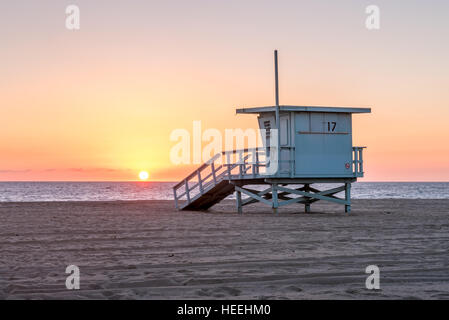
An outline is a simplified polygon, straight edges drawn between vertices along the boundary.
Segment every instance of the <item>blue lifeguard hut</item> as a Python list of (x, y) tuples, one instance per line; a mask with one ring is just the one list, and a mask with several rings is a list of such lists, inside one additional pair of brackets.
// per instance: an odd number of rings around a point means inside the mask
[[(350, 196), (351, 184), (364, 175), (363, 166), (363, 147), (353, 147), (352, 142), (352, 115), (359, 113), (371, 113), (371, 108), (362, 108), (279, 105), (277, 61), (277, 51), (275, 51), (275, 62), (276, 106), (269, 106), (237, 109), (236, 114), (251, 114), (258, 115), (259, 128), (264, 135), (264, 146), (259, 148), (226, 151), (216, 155), (180, 182), (174, 186), (174, 197), (176, 208), (183, 210), (205, 210), (235, 192), (238, 213), (242, 213), (242, 207), (255, 202), (262, 202), (272, 207), (275, 213), (279, 207), (296, 203), (303, 204), (306, 212), (310, 212), (310, 205), (320, 199), (344, 205), (346, 213), (351, 211), (351, 200)], [(338, 183), (342, 185), (326, 190), (317, 190), (312, 184)], [(263, 191), (249, 188), (253, 185), (264, 185)], [(345, 198), (339, 198), (335, 194), (345, 191)], [(242, 193), (248, 197), (242, 200)]]

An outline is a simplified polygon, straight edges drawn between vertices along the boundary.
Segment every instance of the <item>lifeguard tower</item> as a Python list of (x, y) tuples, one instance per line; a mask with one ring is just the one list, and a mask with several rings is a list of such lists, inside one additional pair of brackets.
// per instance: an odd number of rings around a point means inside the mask
[[(242, 207), (257, 202), (262, 202), (272, 207), (275, 213), (279, 207), (291, 204), (303, 204), (306, 212), (310, 212), (311, 204), (320, 200), (324, 200), (344, 205), (346, 213), (351, 211), (351, 183), (356, 181), (358, 177), (363, 177), (363, 147), (353, 147), (352, 142), (352, 114), (372, 112), (370, 108), (295, 106), (279, 105), (277, 61), (277, 51), (275, 51), (275, 63), (276, 105), (271, 106), (237, 109), (236, 114), (258, 114), (259, 127), (264, 135), (264, 146), (260, 148), (226, 151), (216, 155), (180, 182), (173, 187), (176, 208), (183, 210), (204, 210), (209, 208), (235, 192), (238, 213), (242, 213)], [(323, 184), (330, 183), (342, 185), (326, 190), (319, 190), (311, 186), (318, 183)], [(263, 191), (249, 188), (253, 185), (264, 185)], [(344, 191), (345, 198), (340, 198), (335, 195)], [(242, 200), (242, 193), (248, 197)]]

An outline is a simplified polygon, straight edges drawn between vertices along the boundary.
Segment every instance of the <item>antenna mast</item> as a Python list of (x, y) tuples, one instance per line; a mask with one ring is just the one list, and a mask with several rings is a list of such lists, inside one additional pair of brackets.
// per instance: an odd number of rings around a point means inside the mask
[[(275, 101), (276, 105), (275, 108), (275, 119), (277, 131), (277, 156), (278, 162), (279, 164), (280, 156), (280, 117), (279, 96), (279, 91), (278, 70), (278, 54), (277, 50), (274, 50), (274, 56), (275, 78)], [(279, 166), (278, 169), (279, 171)]]
[(279, 105), (279, 92), (278, 75), (278, 54), (277, 50), (274, 50), (274, 55), (275, 73), (275, 98), (276, 106), (278, 109)]

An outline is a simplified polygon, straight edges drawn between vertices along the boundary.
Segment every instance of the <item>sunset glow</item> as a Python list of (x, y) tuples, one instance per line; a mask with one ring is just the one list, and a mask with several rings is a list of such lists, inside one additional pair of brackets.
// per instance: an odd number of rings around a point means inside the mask
[(1, 2), (0, 11), (8, 13), (0, 20), (0, 36), (3, 48), (0, 52), (0, 120), (0, 180), (93, 181), (112, 181), (135, 180), (136, 172), (146, 167), (153, 181), (178, 181), (198, 166), (192, 165), (173, 165), (169, 159), (170, 148), (176, 143), (169, 141), (170, 132), (179, 128), (191, 131), (193, 120), (201, 120), (204, 129), (213, 128), (223, 133), (226, 128), (258, 128), (257, 119), (252, 116), (234, 114), (237, 107), (268, 105), (274, 104), (272, 49), (280, 49), (280, 104), (371, 107), (372, 114), (353, 117), (354, 145), (365, 145), (365, 181), (449, 181), (449, 58), (448, 30), (449, 1), (434, 2), (431, 12), (418, 2), (404, 9), (398, 1), (379, 1), (383, 11), (381, 30), (368, 32), (364, 26), (364, 7), (358, 0), (329, 2), (313, 1), (269, 2), (255, 3), (232, 1), (203, 3), (179, 1), (176, 5), (163, 2), (130, 1), (133, 5), (80, 0), (81, 26), (77, 32), (64, 29), (64, 6), (37, 1)]

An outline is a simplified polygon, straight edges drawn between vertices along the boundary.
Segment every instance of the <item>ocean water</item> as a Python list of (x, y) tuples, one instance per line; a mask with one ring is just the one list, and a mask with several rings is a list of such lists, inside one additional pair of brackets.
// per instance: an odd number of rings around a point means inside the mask
[[(47, 201), (93, 201), (128, 200), (173, 200), (173, 194), (172, 187), (176, 183), (172, 182), (0, 182), (0, 202), (24, 202)], [(357, 182), (352, 185), (352, 199), (405, 199), (409, 198), (418, 199), (449, 199), (449, 182)], [(329, 184), (324, 187), (330, 188), (335, 185)], [(313, 185), (320, 189), (321, 185)]]

